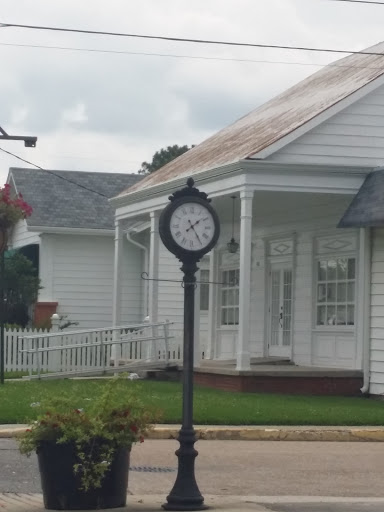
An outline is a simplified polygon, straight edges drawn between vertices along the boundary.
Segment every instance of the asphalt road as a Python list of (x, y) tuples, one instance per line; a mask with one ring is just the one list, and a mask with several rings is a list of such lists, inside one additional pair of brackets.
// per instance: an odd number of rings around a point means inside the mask
[[(272, 496), (328, 496), (351, 497), (384, 497), (383, 477), (384, 473), (384, 443), (272, 442), (246, 441), (199, 441), (196, 445), (199, 455), (196, 460), (196, 478), (202, 494), (213, 495)], [(146, 442), (133, 448), (131, 455), (131, 470), (129, 476), (129, 489), (132, 494), (168, 494), (175, 480), (176, 475), (177, 459), (174, 453), (178, 446), (177, 441), (163, 441), (147, 440)], [(19, 453), (16, 442), (11, 439), (0, 439), (0, 492), (41, 492), (36, 457), (27, 458)]]

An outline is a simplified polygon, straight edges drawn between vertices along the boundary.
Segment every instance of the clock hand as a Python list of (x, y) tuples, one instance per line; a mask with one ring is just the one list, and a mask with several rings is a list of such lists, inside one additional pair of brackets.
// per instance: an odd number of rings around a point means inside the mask
[(189, 218), (188, 221), (191, 225), (187, 230), (186, 228), (187, 233), (190, 229), (193, 229), (195, 225), (196, 226), (199, 223), (201, 219), (200, 219), (193, 224), (191, 222)]
[(202, 243), (199, 236), (195, 230), (194, 227), (195, 226), (191, 224), (190, 228), (188, 229), (192, 229), (201, 245), (202, 245)]

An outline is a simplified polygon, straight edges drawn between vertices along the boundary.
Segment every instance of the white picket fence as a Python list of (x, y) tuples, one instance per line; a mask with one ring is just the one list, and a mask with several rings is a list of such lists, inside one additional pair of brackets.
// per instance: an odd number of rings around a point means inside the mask
[(27, 343), (24, 338), (24, 336), (33, 335), (37, 335), (43, 338), (50, 331), (42, 329), (27, 329), (23, 330), (11, 329), (5, 329), (4, 334), (4, 356), (5, 360), (4, 363), (5, 371), (29, 371), (32, 367), (33, 357), (29, 354), (22, 351), (27, 347)]
[(171, 332), (173, 324), (166, 322), (151, 325), (147, 323), (100, 329), (71, 331), (58, 331), (57, 325), (54, 320), (52, 331), (28, 330), (23, 331), (11, 330), (5, 330), (5, 371), (27, 371), (30, 375), (34, 373), (40, 375), (48, 373), (56, 373), (67, 374), (110, 369), (112, 365), (121, 369), (133, 362), (162, 363), (181, 362), (183, 357), (182, 344), (179, 336), (175, 337)]

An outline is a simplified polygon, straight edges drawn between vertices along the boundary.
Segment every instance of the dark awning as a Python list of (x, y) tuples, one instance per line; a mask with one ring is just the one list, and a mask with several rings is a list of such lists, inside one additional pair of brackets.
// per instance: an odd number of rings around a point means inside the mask
[(384, 227), (384, 169), (371, 172), (366, 178), (364, 182), (337, 226), (341, 228), (358, 227)]

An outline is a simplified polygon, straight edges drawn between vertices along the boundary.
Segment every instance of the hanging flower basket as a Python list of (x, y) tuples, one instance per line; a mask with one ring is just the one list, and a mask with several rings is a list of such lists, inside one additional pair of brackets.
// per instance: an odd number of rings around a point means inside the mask
[(11, 192), (10, 185), (6, 184), (3, 188), (0, 188), (0, 253), (2, 253), (6, 247), (8, 235), (8, 230), (14, 226), (19, 220), (26, 218), (32, 214), (32, 208), (29, 204), (25, 202), (21, 194), (11, 197)]

